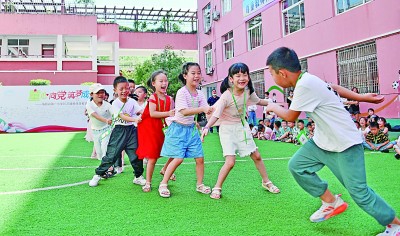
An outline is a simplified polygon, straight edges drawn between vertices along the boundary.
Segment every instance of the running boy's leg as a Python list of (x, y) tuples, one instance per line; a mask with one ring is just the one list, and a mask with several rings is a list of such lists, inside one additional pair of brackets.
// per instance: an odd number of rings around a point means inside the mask
[(127, 135), (126, 146), (125, 151), (129, 158), (129, 160), (133, 168), (134, 172), (134, 175), (136, 178), (141, 177), (144, 171), (143, 164), (143, 160), (140, 160), (136, 154), (137, 146), (138, 148), (137, 135), (137, 128), (132, 125), (133, 126), (128, 126), (130, 127), (126, 129)]
[(125, 138), (126, 133), (123, 126), (116, 126), (112, 132), (110, 138), (107, 148), (107, 151), (105, 156), (103, 156), (102, 161), (100, 165), (96, 170), (96, 174), (98, 175), (102, 175), (114, 164), (117, 159), (121, 154), (122, 150), (124, 150), (126, 143), (126, 136)]
[(378, 195), (370, 188), (368, 186), (366, 180), (366, 176), (364, 156), (364, 151), (362, 145), (355, 145), (338, 154), (335, 158), (331, 158), (325, 163), (346, 188), (357, 205), (377, 220), (382, 225), (389, 225), (395, 218), (395, 213), (393, 209)]

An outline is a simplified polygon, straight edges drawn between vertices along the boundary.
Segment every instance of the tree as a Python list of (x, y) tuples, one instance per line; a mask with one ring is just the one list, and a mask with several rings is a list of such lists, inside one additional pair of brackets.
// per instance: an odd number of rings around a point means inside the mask
[(168, 91), (168, 95), (175, 96), (178, 89), (182, 87), (182, 83), (179, 81), (178, 77), (181, 72), (181, 68), (186, 59), (184, 58), (182, 53), (177, 53), (172, 51), (172, 47), (168, 46), (159, 54), (153, 54), (151, 59), (146, 60), (142, 63), (137, 64), (133, 72), (126, 71), (122, 71), (122, 73), (125, 77), (134, 79), (137, 84), (145, 85), (147, 88), (147, 82), (153, 72), (160, 69), (166, 71), (169, 82)]

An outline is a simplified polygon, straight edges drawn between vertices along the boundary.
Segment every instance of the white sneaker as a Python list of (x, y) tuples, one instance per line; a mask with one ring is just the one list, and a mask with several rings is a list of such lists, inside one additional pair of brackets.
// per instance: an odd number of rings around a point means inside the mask
[(340, 195), (335, 195), (336, 199), (337, 200), (333, 203), (327, 203), (323, 201), (322, 202), (322, 206), (315, 213), (311, 215), (310, 220), (313, 222), (320, 222), (326, 220), (343, 212), (347, 209), (348, 205), (348, 204), (341, 199)]
[(388, 226), (387, 224), (385, 231), (377, 235), (378, 236), (400, 236), (400, 225), (394, 224), (389, 224)]
[(95, 187), (97, 186), (99, 181), (101, 180), (101, 176), (99, 175), (94, 175), (93, 177), (89, 182), (89, 186), (91, 187)]
[(133, 183), (139, 185), (144, 186), (146, 183), (146, 179), (141, 175), (140, 177), (136, 177), (133, 179)]

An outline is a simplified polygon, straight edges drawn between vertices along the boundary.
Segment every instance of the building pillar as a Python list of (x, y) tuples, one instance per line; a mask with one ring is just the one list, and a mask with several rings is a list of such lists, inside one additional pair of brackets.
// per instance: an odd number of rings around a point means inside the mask
[(97, 37), (98, 36), (94, 35), (92, 36), (91, 37), (91, 51), (92, 65), (92, 69), (93, 71), (97, 71)]
[(57, 35), (56, 51), (57, 67), (57, 71), (61, 71), (63, 70), (62, 66), (63, 60), (63, 52), (64, 48), (63, 35)]
[(119, 66), (119, 42), (114, 42), (113, 47), (113, 62), (115, 66), (115, 75), (119, 75), (119, 69), (120, 71)]

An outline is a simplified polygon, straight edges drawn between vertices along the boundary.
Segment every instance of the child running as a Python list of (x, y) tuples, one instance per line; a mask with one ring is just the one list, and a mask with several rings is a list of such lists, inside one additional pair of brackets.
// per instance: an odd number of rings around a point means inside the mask
[(215, 111), (203, 130), (201, 138), (202, 142), (208, 133), (210, 127), (218, 121), (220, 126), (220, 131), (219, 135), (224, 157), (225, 157), (225, 162), (219, 173), (217, 182), (211, 193), (210, 197), (214, 199), (220, 199), (222, 186), (226, 178), (234, 166), (237, 153), (241, 158), (250, 155), (254, 163), (262, 178), (262, 187), (273, 193), (278, 193), (281, 191), (269, 180), (266, 169), (256, 145), (254, 141), (248, 124), (245, 118), (247, 107), (249, 105), (260, 105), (265, 106), (269, 103), (267, 100), (261, 99), (255, 93), (249, 73), (249, 69), (247, 65), (243, 63), (235, 63), (229, 68), (228, 75), (223, 81), (220, 88), (221, 93), (221, 97), (215, 105)]
[[(146, 183), (142, 188), (144, 192), (151, 192), (151, 183), (154, 170), (157, 160), (160, 156), (161, 149), (164, 142), (164, 135), (163, 128), (166, 127), (165, 118), (174, 116), (175, 114), (170, 97), (166, 95), (168, 84), (168, 80), (165, 72), (161, 70), (153, 72), (148, 82), (148, 86), (156, 92), (150, 96), (149, 101), (142, 115), (142, 120), (138, 127), (139, 146), (137, 152), (139, 159), (147, 158), (148, 160), (146, 170)], [(162, 169), (165, 169), (172, 160), (171, 157)], [(175, 180), (175, 176), (173, 174), (170, 179)], [(165, 174), (162, 170), (160, 173)]]
[(320, 222), (344, 212), (348, 206), (339, 195), (333, 195), (328, 188), (328, 184), (319, 178), (317, 172), (326, 165), (349, 192), (354, 201), (366, 212), (376, 219), (383, 226), (387, 225), (386, 231), (378, 235), (400, 235), (400, 221), (395, 215), (395, 211), (367, 185), (365, 169), (364, 152), (362, 144), (362, 138), (348, 113), (344, 108), (336, 92), (341, 96), (351, 100), (363, 102), (379, 103), (383, 101), (385, 97), (370, 93), (364, 94), (355, 93), (338, 85), (328, 84), (316, 76), (301, 72), (301, 67), (297, 55), (292, 49), (282, 47), (275, 50), (268, 58), (266, 64), (276, 84), (284, 88), (295, 87), (293, 99), (288, 110), (270, 102), (266, 110), (274, 112), (283, 119), (291, 121), (296, 120), (302, 111), (315, 121), (315, 135), (299, 149), (289, 161), (289, 169), (297, 182), (304, 190), (314, 197), (319, 197), (322, 201), (322, 207), (309, 217), (312, 222)]
[(179, 76), (179, 78), (185, 86), (179, 89), (176, 94), (175, 115), (172, 119), (172, 123), (168, 128), (163, 146), (161, 152), (161, 156), (173, 158), (172, 162), (166, 168), (164, 176), (159, 186), (159, 193), (161, 197), (170, 197), (170, 191), (168, 188), (168, 182), (178, 166), (182, 163), (185, 158), (194, 158), (196, 163), (196, 172), (197, 180), (196, 191), (205, 194), (210, 194), (211, 188), (203, 184), (204, 172), (204, 156), (202, 146), (198, 129), (196, 127), (197, 115), (203, 112), (207, 114), (211, 114), (212, 108), (208, 106), (207, 101), (202, 92), (196, 89), (201, 81), (201, 71), (198, 63), (188, 62), (183, 65), (182, 72)]
[(118, 93), (118, 98), (112, 103), (115, 120), (114, 121), (115, 127), (112, 131), (108, 145), (106, 154), (102, 159), (100, 166), (94, 171), (96, 172), (89, 184), (89, 186), (93, 187), (97, 186), (101, 178), (109, 178), (110, 176), (107, 171), (116, 161), (117, 159), (121, 157), (121, 153), (124, 149), (128, 157), (133, 168), (135, 177), (133, 181), (134, 184), (145, 185), (146, 181), (143, 177), (143, 161), (138, 158), (136, 154), (136, 150), (138, 145), (137, 138), (137, 131), (133, 123), (141, 121), (140, 117), (134, 117), (141, 109), (137, 102), (133, 99), (128, 97), (129, 93), (129, 84), (127, 79), (121, 75), (115, 78), (113, 85), (115, 93)]
[(98, 160), (101, 160), (103, 156), (106, 152), (108, 143), (109, 141), (110, 135), (106, 135), (105, 137), (101, 137), (101, 136), (111, 124), (112, 120), (112, 113), (111, 106), (108, 102), (104, 101), (105, 89), (100, 83), (93, 83), (89, 88), (90, 94), (93, 99), (86, 104), (86, 108), (88, 116), (90, 120), (91, 127), (93, 137), (94, 147)]

